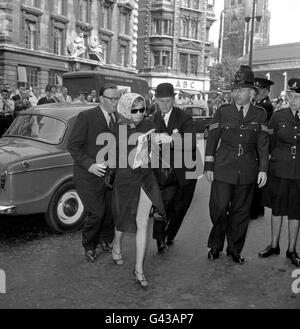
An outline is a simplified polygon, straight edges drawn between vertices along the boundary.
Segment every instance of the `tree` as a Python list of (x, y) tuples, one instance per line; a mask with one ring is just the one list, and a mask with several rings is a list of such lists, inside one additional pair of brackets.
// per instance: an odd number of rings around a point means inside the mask
[(210, 67), (211, 90), (220, 90), (218, 89), (224, 90), (229, 89), (232, 82), (234, 78), (235, 73), (237, 72), (240, 66), (240, 63), (238, 59), (232, 58), (224, 58), (221, 63), (218, 63)]

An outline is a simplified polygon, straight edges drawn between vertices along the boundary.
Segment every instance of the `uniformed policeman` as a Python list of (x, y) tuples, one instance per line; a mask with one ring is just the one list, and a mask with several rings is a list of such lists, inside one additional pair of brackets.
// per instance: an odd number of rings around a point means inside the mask
[(208, 242), (209, 252), (207, 257), (211, 260), (217, 259), (224, 246), (225, 235), (227, 239), (227, 255), (232, 257), (233, 262), (244, 264), (244, 259), (241, 254), (244, 244), (250, 216), (250, 209), (255, 183), (261, 188), (266, 184), (267, 178), (269, 151), (269, 138), (266, 113), (264, 109), (254, 106), (251, 102), (255, 95), (254, 74), (249, 66), (242, 65), (236, 74), (232, 86), (232, 93), (235, 103), (223, 105), (217, 109), (210, 125), (206, 148), (204, 172), (208, 181), (212, 183), (209, 206), (210, 210), (210, 215), (213, 225)]
[(268, 121), (269, 121), (273, 113), (274, 109), (269, 97), (270, 87), (275, 84), (274, 83), (274, 82), (268, 79), (257, 77), (255, 79), (255, 85), (257, 89), (257, 93), (255, 97), (254, 104), (261, 107), (265, 109), (267, 113), (267, 117)]
[(289, 79), (288, 83), (290, 90), (287, 94), (290, 107), (279, 110), (274, 113), (269, 123), (269, 130), (271, 137), (271, 153), (269, 181), (264, 192), (264, 205), (272, 209), (271, 226), (271, 245), (261, 252), (259, 256), (265, 258), (274, 255), (280, 255), (279, 241), (283, 216), (287, 216), (289, 221), (289, 244), (286, 256), (292, 263), (298, 267), (300, 266), (300, 258), (296, 251), (296, 246), (300, 223), (300, 140), (300, 121), (299, 117), (300, 107), (300, 78)]
[[(274, 109), (272, 104), (269, 98), (270, 87), (275, 83), (267, 78), (255, 77), (255, 85), (257, 89), (257, 92), (254, 100), (254, 104), (261, 107), (265, 109), (267, 114), (267, 120), (269, 121), (273, 113)], [(251, 207), (250, 218), (252, 219), (256, 219), (261, 216), (264, 216), (264, 207), (261, 205), (262, 201), (262, 190), (256, 184), (255, 188)]]

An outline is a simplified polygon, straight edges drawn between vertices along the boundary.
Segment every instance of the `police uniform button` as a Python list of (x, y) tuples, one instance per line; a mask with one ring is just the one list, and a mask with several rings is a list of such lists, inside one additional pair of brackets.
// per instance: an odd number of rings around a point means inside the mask
[(227, 125), (226, 129), (228, 130), (229, 128)]
[(294, 139), (297, 139), (297, 136), (294, 136)]
[(295, 130), (296, 129), (299, 127), (295, 126)]
[(294, 157), (293, 155), (293, 159), (296, 159), (295, 155)]
[(240, 128), (243, 128), (244, 126), (242, 124)]
[(285, 128), (285, 125), (282, 125), (283, 128)]
[(242, 133), (240, 136), (241, 137), (243, 137)]

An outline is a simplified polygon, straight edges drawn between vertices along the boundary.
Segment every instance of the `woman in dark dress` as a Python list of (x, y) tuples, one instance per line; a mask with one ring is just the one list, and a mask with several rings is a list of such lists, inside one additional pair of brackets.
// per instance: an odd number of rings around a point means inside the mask
[(287, 93), (290, 107), (279, 110), (274, 113), (269, 123), (269, 127), (271, 136), (271, 147), (270, 174), (267, 186), (264, 192), (264, 205), (272, 209), (271, 226), (271, 245), (261, 252), (259, 256), (265, 258), (274, 255), (280, 254), (279, 241), (283, 217), (287, 215), (289, 222), (289, 244), (286, 256), (295, 266), (300, 267), (300, 258), (296, 251), (296, 247), (300, 223), (300, 122), (299, 118), (300, 104), (300, 79), (291, 79), (288, 83), (291, 90)]
[[(143, 265), (146, 247), (147, 233), (147, 229), (151, 207), (154, 206), (162, 216), (166, 216), (163, 202), (160, 190), (153, 172), (150, 167), (148, 147), (139, 151), (139, 156), (135, 157), (138, 143), (149, 139), (143, 134), (155, 129), (154, 123), (148, 119), (144, 118), (146, 111), (146, 105), (143, 97), (137, 94), (127, 93), (122, 96), (118, 104), (119, 126), (116, 134), (118, 146), (118, 161), (115, 179), (113, 189), (113, 208), (116, 225), (115, 238), (113, 244), (112, 255), (114, 262), (118, 265), (122, 265), (123, 261), (121, 253), (121, 243), (123, 232), (136, 233), (136, 262), (134, 270), (134, 275), (136, 280), (144, 289), (148, 284), (144, 275)], [(121, 146), (122, 141), (119, 142), (120, 136), (125, 131), (127, 134), (127, 152), (124, 152), (124, 147)], [(144, 145), (148, 145), (148, 141)], [(128, 165), (121, 165), (121, 163)]]

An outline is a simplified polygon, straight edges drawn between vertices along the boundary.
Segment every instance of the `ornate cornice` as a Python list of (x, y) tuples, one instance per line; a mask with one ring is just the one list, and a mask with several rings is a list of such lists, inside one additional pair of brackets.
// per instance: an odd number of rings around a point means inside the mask
[(41, 10), (37, 8), (33, 7), (23, 4), (21, 6), (22, 11), (27, 12), (25, 13), (30, 14), (35, 16), (39, 16), (43, 15), (44, 12)]

